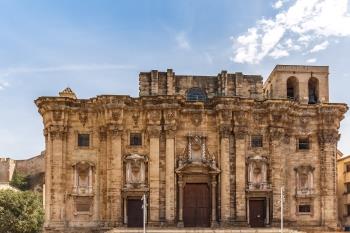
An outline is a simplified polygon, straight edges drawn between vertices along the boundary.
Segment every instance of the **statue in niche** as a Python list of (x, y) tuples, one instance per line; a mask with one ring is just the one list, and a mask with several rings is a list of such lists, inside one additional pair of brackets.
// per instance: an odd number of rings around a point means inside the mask
[(303, 196), (308, 195), (312, 195), (313, 193), (313, 174), (314, 168), (311, 166), (300, 166), (294, 169), (296, 173), (296, 191), (297, 195), (301, 195)]
[(267, 180), (267, 160), (265, 157), (259, 156), (252, 156), (248, 158), (248, 189), (251, 190), (265, 190), (269, 188), (269, 186)]
[(146, 187), (146, 179), (145, 181), (146, 173), (146, 169), (147, 157), (136, 154), (132, 154), (130, 155), (129, 155), (124, 158), (125, 170), (125, 184), (126, 188), (139, 188)]

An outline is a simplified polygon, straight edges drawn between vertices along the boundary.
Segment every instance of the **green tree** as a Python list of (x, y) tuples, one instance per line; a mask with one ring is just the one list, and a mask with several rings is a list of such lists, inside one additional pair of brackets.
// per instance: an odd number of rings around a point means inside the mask
[(42, 200), (41, 196), (37, 193), (28, 191), (23, 192), (10, 190), (0, 190), (0, 233), (34, 233), (41, 232), (42, 227), (43, 223), (43, 218), (44, 214), (42, 206)]
[(28, 190), (29, 186), (28, 177), (26, 177), (19, 173), (15, 171), (13, 174), (12, 178), (10, 182), (10, 185), (19, 189), (23, 191)]

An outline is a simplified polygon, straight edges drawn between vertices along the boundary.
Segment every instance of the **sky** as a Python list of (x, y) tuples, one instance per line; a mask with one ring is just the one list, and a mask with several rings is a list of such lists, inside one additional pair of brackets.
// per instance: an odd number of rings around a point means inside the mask
[[(57, 1), (35, 0), (22, 1), (16, 0), (0, 0), (0, 157), (10, 157), (16, 159), (24, 159), (37, 155), (44, 150), (44, 141), (42, 120), (33, 101), (40, 96), (55, 96), (68, 85), (77, 94), (78, 98), (89, 98), (103, 94), (124, 94), (136, 97), (138, 93), (138, 73), (142, 71), (173, 69), (177, 74), (215, 75), (222, 70), (252, 74), (260, 74), (266, 79), (276, 64), (329, 65), (330, 102), (350, 103), (350, 71), (349, 67), (350, 41), (350, 0), (176, 0), (171, 1), (157, 0), (99, 0), (63, 0)], [(345, 154), (350, 154), (350, 112), (340, 125), (341, 138), (338, 144), (339, 149)]]

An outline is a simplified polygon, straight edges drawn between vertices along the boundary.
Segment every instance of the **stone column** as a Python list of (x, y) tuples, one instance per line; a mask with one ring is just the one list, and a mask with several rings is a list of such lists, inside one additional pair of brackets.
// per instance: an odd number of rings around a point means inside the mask
[(116, 226), (122, 225), (122, 198), (121, 194), (122, 188), (122, 181), (123, 177), (122, 170), (123, 172), (122, 165), (123, 160), (122, 157), (122, 153), (121, 142), (122, 132), (119, 128), (115, 128), (110, 130), (110, 140), (111, 152), (108, 156), (107, 171), (107, 180), (108, 182), (107, 189), (110, 206), (108, 207), (111, 211), (110, 218), (112, 225), (118, 225)]
[(236, 132), (235, 133), (235, 137), (236, 143), (235, 141), (236, 163), (236, 212), (236, 220), (239, 222), (246, 222), (246, 191), (245, 193), (246, 185), (246, 132), (244, 131), (238, 131)]
[(168, 224), (174, 224), (175, 216), (175, 170), (174, 172), (175, 166), (175, 131), (171, 130), (168, 130), (166, 134), (166, 188), (166, 194), (165, 196), (166, 200), (165, 205), (166, 203), (166, 220)]
[(160, 199), (159, 190), (160, 192), (159, 165), (159, 137), (160, 132), (158, 128), (151, 128), (150, 130), (149, 128), (150, 145), (150, 149), (149, 170), (149, 186), (150, 190), (149, 207), (150, 211), (149, 222), (152, 225), (158, 225), (159, 223), (159, 213), (160, 207), (159, 203)]
[(48, 226), (51, 218), (51, 192), (50, 188), (52, 184), (51, 183), (51, 175), (52, 173), (51, 168), (52, 148), (52, 143), (51, 134), (48, 129), (44, 130), (46, 148), (45, 157), (45, 188), (44, 197), (45, 201), (44, 205), (45, 213), (45, 217), (44, 215), (45, 222), (44, 227)]
[(229, 138), (230, 132), (228, 128), (224, 128), (221, 132), (220, 149), (221, 154), (220, 155), (221, 180), (221, 185), (220, 183), (221, 191), (221, 225), (225, 225), (229, 224), (229, 221), (231, 216), (230, 212), (231, 208), (230, 203), (230, 170), (229, 149)]
[(60, 227), (64, 225), (64, 221), (65, 197), (64, 198), (65, 192), (63, 177), (63, 172), (64, 154), (64, 150), (66, 138), (67, 130), (65, 126), (58, 125), (56, 126), (50, 126), (50, 139), (51, 147), (50, 145), (51, 153), (51, 160), (51, 164), (49, 165), (51, 173), (45, 175), (51, 177), (51, 188), (49, 185), (48, 189), (50, 189), (51, 194), (49, 198), (50, 200), (50, 208), (51, 212), (50, 215), (51, 225), (54, 226)]
[(184, 184), (182, 179), (182, 175), (179, 175), (178, 180), (178, 190), (179, 196), (178, 200), (179, 204), (178, 211), (178, 222), (177, 226), (180, 227), (184, 227), (183, 216), (183, 194)]
[(219, 224), (217, 223), (216, 208), (217, 208), (216, 201), (216, 189), (217, 185), (216, 176), (212, 176), (211, 185), (211, 193), (212, 201), (211, 199), (212, 204), (211, 215), (212, 215), (211, 222), (211, 227), (215, 227)]
[(336, 130), (325, 130), (319, 134), (319, 142), (321, 151), (320, 155), (321, 173), (321, 188), (320, 192), (321, 196), (321, 225), (334, 229), (336, 229), (337, 225), (337, 203), (336, 182), (337, 184), (336, 175), (336, 144), (339, 138), (338, 134)]

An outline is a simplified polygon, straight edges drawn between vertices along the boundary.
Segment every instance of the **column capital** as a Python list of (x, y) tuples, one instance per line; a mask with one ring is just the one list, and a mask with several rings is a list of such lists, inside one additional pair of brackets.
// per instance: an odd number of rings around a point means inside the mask
[(176, 134), (176, 130), (171, 129), (167, 129), (169, 130), (166, 130), (166, 138), (169, 139), (174, 139)]
[(107, 129), (108, 135), (109, 135), (113, 138), (118, 137), (116, 136), (121, 136), (123, 132), (123, 126), (119, 124), (109, 124), (106, 129)]
[(219, 128), (221, 138), (229, 138), (230, 134), (231, 136), (232, 129), (231, 125), (220, 125)]
[(51, 125), (44, 130), (44, 134), (48, 134), (50, 136), (51, 140), (63, 140), (66, 136), (68, 131), (68, 127), (63, 125)]
[(160, 126), (148, 126), (147, 131), (148, 134), (150, 138), (159, 138), (160, 136)]
[(322, 131), (318, 133), (319, 137), (318, 135), (319, 142), (321, 145), (328, 144), (336, 144), (339, 139), (340, 135), (336, 130), (320, 130)]
[(245, 139), (245, 137), (248, 133), (248, 129), (245, 127), (236, 127), (234, 131), (235, 137), (238, 139)]

